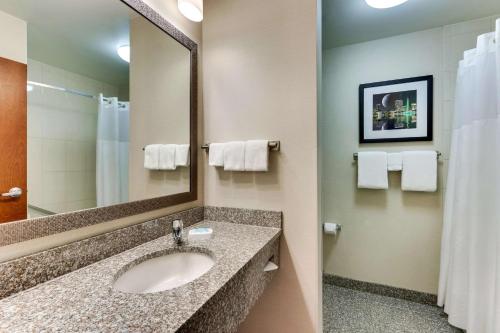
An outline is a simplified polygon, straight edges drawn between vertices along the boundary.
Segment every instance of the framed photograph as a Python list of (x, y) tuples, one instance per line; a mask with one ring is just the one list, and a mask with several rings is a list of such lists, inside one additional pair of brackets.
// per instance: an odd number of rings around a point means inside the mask
[(359, 90), (359, 143), (395, 142), (418, 141), (432, 141), (433, 125), (433, 76), (423, 76), (411, 78), (364, 84), (360, 85)]

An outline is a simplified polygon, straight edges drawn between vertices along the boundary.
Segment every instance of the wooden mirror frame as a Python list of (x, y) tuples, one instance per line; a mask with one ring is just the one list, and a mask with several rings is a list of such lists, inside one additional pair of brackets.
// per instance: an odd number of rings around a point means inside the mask
[(92, 208), (79, 211), (63, 213), (44, 217), (8, 222), (0, 224), (0, 246), (3, 246), (46, 236), (126, 217), (197, 200), (198, 178), (198, 137), (197, 133), (198, 73), (198, 45), (158, 13), (141, 0), (119, 0), (155, 25), (190, 51), (190, 175), (190, 191), (181, 193), (109, 206)]

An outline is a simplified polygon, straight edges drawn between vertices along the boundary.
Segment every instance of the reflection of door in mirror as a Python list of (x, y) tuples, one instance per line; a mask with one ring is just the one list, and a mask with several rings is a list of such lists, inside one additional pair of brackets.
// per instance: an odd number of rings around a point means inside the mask
[(12, 221), (26, 218), (27, 212), (26, 177), (26, 129), (27, 125), (26, 114), (26, 65), (9, 59), (0, 58), (0, 150), (1, 154), (0, 163), (0, 190), (2, 194), (0, 201), (0, 223)]

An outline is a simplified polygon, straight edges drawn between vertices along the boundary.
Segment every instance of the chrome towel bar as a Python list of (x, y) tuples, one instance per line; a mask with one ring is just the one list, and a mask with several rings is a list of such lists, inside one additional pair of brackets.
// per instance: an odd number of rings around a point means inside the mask
[[(279, 152), (281, 147), (281, 145), (280, 141), (269, 141), (268, 144), (270, 151), (274, 151)], [(201, 149), (205, 150), (207, 153), (209, 150), (210, 144), (208, 143), (206, 143), (201, 146)]]
[[(358, 159), (358, 153), (354, 153), (353, 156), (353, 158), (356, 162)], [(436, 151), (437, 155), (438, 160), (442, 155), (442, 153), (438, 151)]]

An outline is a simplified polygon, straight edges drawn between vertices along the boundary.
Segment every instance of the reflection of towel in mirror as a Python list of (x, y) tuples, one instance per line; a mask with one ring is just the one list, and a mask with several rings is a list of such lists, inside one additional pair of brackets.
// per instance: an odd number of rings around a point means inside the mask
[(167, 144), (163, 145), (160, 145), (159, 162), (159, 170), (175, 170), (176, 168), (175, 160), (176, 152), (176, 145), (172, 144)]
[(147, 145), (144, 150), (144, 168), (151, 170), (158, 170), (159, 168), (160, 146), (162, 145), (158, 144), (154, 144), (150, 145)]
[(188, 144), (179, 144), (181, 145), (176, 145), (175, 158), (175, 165), (185, 167), (189, 166), (190, 162), (189, 154), (190, 150), (190, 145)]

